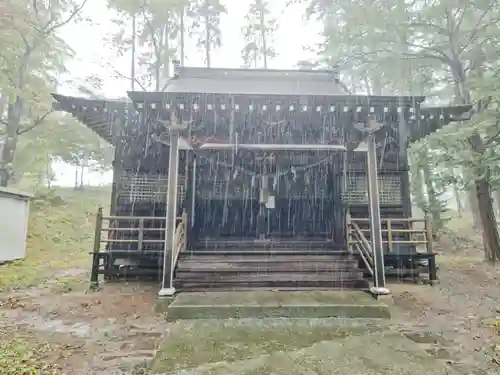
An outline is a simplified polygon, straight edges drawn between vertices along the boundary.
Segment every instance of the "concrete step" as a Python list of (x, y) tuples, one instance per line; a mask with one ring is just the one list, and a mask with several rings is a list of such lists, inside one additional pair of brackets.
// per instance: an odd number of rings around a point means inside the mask
[(241, 288), (234, 292), (223, 292), (219, 291), (207, 293), (193, 293), (189, 292), (178, 294), (170, 304), (159, 302), (157, 306), (157, 311), (167, 311), (167, 319), (172, 321), (184, 319), (223, 319), (256, 318), (328, 318), (334, 317), (353, 318), (372, 318), (385, 319), (390, 318), (390, 311), (386, 305), (377, 301), (366, 293), (359, 291), (323, 291), (304, 289), (306, 291), (289, 291), (283, 292), (256, 290), (246, 291)]

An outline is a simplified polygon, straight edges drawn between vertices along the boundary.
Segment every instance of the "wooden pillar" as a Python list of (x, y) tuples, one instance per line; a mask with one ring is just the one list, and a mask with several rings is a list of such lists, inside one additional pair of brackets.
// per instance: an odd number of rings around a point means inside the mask
[(375, 133), (381, 126), (374, 120), (369, 120), (367, 130), (368, 134), (367, 139), (368, 150), (367, 155), (368, 181), (370, 222), (372, 247), (374, 263), (374, 286), (371, 292), (376, 295), (386, 295), (390, 293), (386, 287), (384, 257), (384, 252), (382, 240), (381, 218), (379, 196), (377, 167), (376, 146)]
[(195, 180), (196, 160), (194, 154), (187, 150), (187, 159), (185, 176), (186, 180), (186, 190), (184, 202), (184, 209), (186, 213), (188, 218), (187, 229), (187, 238), (188, 246), (193, 240), (193, 232), (195, 196), (196, 187), (195, 186)]
[(173, 286), (173, 266), (172, 261), (176, 220), (177, 202), (179, 155), (178, 140), (179, 136), (177, 130), (171, 128), (170, 137), (169, 168), (168, 175), (166, 218), (164, 255), (163, 270), (163, 275), (161, 289), (158, 294), (161, 297), (172, 297), (175, 293), (175, 289)]
[(345, 229), (345, 208), (342, 200), (343, 184), (344, 184), (342, 171), (344, 156), (337, 155), (333, 160), (332, 164), (329, 168), (329, 178), (328, 180), (330, 185), (329, 190), (332, 195), (333, 211), (334, 222), (333, 223), (334, 230), (333, 237), (334, 243), (337, 245), (346, 245), (347, 241)]
[(407, 125), (403, 109), (402, 101), (400, 101), (399, 107), (401, 110), (398, 114), (398, 125), (399, 143), (398, 141), (399, 148), (398, 163), (401, 181), (401, 196), (404, 215), (406, 217), (412, 217), (411, 202), (409, 167), (407, 151), (408, 143), (408, 136)]

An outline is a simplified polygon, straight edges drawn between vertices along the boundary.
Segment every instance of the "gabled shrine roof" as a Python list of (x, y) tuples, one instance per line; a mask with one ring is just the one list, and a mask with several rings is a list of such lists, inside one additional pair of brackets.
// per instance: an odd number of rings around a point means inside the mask
[[(255, 95), (263, 98), (262, 102), (233, 104), (236, 111), (245, 112), (248, 105), (258, 112), (267, 106), (267, 111), (287, 111), (289, 106), (284, 106), (283, 96), (289, 99), (298, 114), (329, 113), (329, 116), (341, 116), (351, 112), (359, 122), (368, 116), (394, 116), (404, 112), (410, 142), (415, 141), (439, 129), (451, 121), (466, 120), (470, 114), (471, 106), (425, 107), (421, 105), (425, 98), (421, 96), (417, 97), (349, 95), (340, 89), (340, 84), (336, 83), (334, 71), (299, 71), (190, 68), (177, 68), (179, 73), (177, 77), (170, 80), (165, 92), (128, 92), (130, 100), (90, 99), (53, 94), (56, 109), (70, 113), (108, 142), (112, 142), (114, 124), (121, 125), (131, 116), (137, 117), (141, 108), (156, 111), (170, 111), (170, 108), (181, 108), (185, 112), (193, 111), (203, 113), (219, 110), (229, 110), (227, 102), (217, 102), (216, 97), (230, 92), (238, 98)], [(199, 102), (187, 100), (191, 94), (196, 94), (203, 99)], [(314, 97), (314, 100), (301, 102), (301, 97)], [(272, 100), (277, 100), (275, 105)]]
[(165, 92), (169, 93), (218, 94), (249, 95), (282, 95), (319, 96), (342, 95), (348, 94), (339, 82), (336, 72), (324, 70), (275, 70), (253, 69), (231, 69), (184, 67), (177, 67), (175, 77), (168, 81)]

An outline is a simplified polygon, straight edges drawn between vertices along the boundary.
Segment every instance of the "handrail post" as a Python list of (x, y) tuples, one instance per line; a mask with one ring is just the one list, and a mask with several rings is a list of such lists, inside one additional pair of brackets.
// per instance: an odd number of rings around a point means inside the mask
[(388, 244), (388, 248), (389, 252), (391, 252), (393, 251), (393, 247), (392, 228), (392, 222), (391, 218), (386, 220), (387, 224), (387, 228)]
[(100, 252), (101, 238), (103, 215), (103, 208), (100, 206), (97, 213), (96, 218), (95, 230), (94, 243), (92, 255), (92, 265), (90, 279), (90, 289), (94, 290), (98, 289), (99, 285), (99, 280)]
[(368, 180), (369, 206), (371, 233), (371, 237), (374, 265), (374, 286), (371, 291), (376, 296), (388, 295), (390, 292), (386, 285), (384, 259), (384, 251), (382, 239), (381, 217), (380, 208), (380, 203), (377, 166), (376, 145), (375, 133), (382, 127), (375, 119), (369, 119), (366, 129), (368, 134), (367, 139), (367, 158)]
[(185, 251), (187, 248), (187, 242), (188, 224), (188, 218), (187, 211), (185, 210), (183, 210), (182, 218), (183, 232), (184, 240), (183, 245), (183, 249), (181, 250)]
[[(179, 135), (177, 129), (170, 129), (170, 147), (169, 158), (168, 181), (166, 203), (165, 238), (162, 281), (161, 288), (158, 294), (159, 297), (173, 297), (175, 293), (175, 289), (173, 285), (173, 275), (172, 268), (174, 252), (174, 238), (176, 230), (178, 177), (179, 157), (179, 148), (178, 141)], [(174, 121), (175, 113), (172, 113), (172, 124)]]
[(428, 263), (429, 281), (431, 285), (438, 283), (436, 260), (435, 259), (435, 255), (433, 251), (433, 233), (432, 220), (430, 215), (427, 212), (425, 215), (425, 228), (426, 246), (426, 250), (429, 255), (428, 259)]
[(144, 219), (142, 218), (139, 219), (138, 236), (138, 246), (137, 244), (138, 249), (137, 250), (142, 252), (143, 250), (144, 232)]
[(352, 232), (351, 234), (352, 226), (352, 220), (349, 209), (346, 212), (346, 227), (347, 241), (348, 249), (352, 254)]

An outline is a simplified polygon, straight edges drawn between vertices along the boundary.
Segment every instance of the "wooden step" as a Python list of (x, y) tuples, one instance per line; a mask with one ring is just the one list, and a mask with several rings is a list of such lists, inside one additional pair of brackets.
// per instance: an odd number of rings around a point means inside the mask
[(193, 245), (193, 248), (198, 249), (240, 249), (244, 248), (255, 249), (272, 249), (276, 248), (283, 249), (294, 249), (298, 248), (303, 249), (335, 249), (340, 247), (328, 241), (322, 241), (312, 240), (308, 241), (304, 240), (295, 240), (291, 239), (287, 240), (268, 240), (261, 241), (253, 239), (248, 240), (227, 240), (223, 241), (219, 240), (211, 240), (199, 241)]
[(297, 290), (327, 290), (364, 289), (368, 286), (366, 282), (362, 280), (337, 280), (332, 280), (288, 281), (255, 281), (250, 283), (241, 281), (233, 282), (205, 282), (197, 281), (193, 282), (176, 280), (174, 286), (179, 292), (187, 292), (215, 290), (221, 291), (256, 290), (286, 290), (290, 291)]
[(197, 249), (193, 250), (188, 250), (180, 254), (182, 257), (195, 256), (213, 256), (217, 257), (232, 256), (266, 256), (270, 257), (275, 256), (297, 256), (301, 255), (308, 256), (318, 256), (322, 255), (329, 256), (342, 256), (350, 254), (347, 250), (336, 251), (328, 250), (302, 250), (280, 249), (238, 249)]
[(184, 274), (184, 277), (177, 278), (182, 281), (193, 280), (206, 280), (212, 282), (237, 282), (248, 283), (266, 281), (272, 282), (289, 281), (297, 282), (306, 281), (325, 281), (325, 282), (337, 280), (356, 280), (360, 279), (364, 276), (361, 271), (354, 270), (350, 270), (345, 272), (340, 271), (323, 273), (305, 272), (281, 273), (264, 273), (238, 274), (234, 275), (221, 273), (222, 274)]
[(250, 263), (263, 262), (284, 262), (288, 263), (311, 262), (331, 262), (348, 260), (349, 261), (356, 261), (357, 259), (352, 256), (343, 254), (331, 255), (297, 254), (288, 254), (275, 253), (271, 254), (235, 253), (231, 254), (225, 253), (213, 255), (211, 254), (197, 254), (184, 254), (179, 258), (184, 262), (198, 262), (202, 263), (209, 262), (246, 262)]
[(251, 261), (246, 260), (238, 261), (227, 261), (223, 259), (216, 262), (199, 262), (195, 260), (183, 260), (178, 263), (177, 270), (190, 270), (237, 269), (244, 269), (242, 268), (258, 270), (265, 269), (288, 270), (292, 271), (295, 270), (312, 269), (333, 270), (351, 268), (357, 268), (358, 264), (355, 259), (339, 260), (333, 261), (309, 260), (302, 262), (278, 261), (274, 261), (271, 257), (270, 261), (263, 260)]

